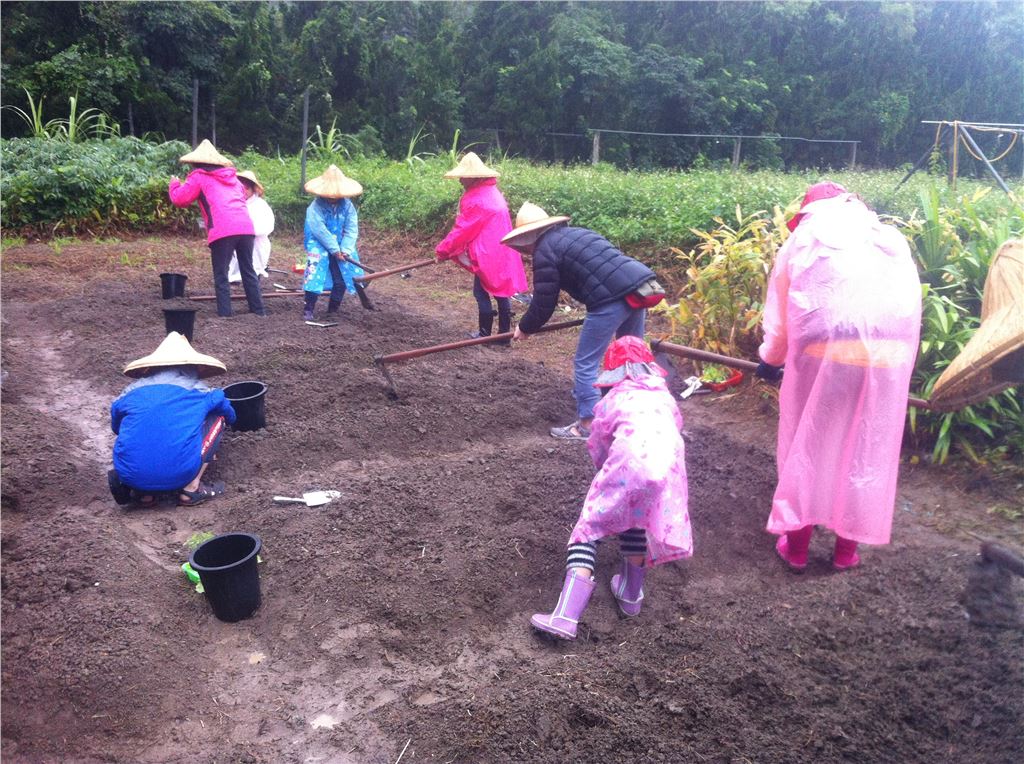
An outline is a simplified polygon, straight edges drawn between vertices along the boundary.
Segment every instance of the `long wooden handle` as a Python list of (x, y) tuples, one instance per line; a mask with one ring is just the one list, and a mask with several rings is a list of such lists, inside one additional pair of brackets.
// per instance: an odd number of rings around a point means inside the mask
[(437, 262), (435, 258), (431, 258), (425, 260), (419, 261), (406, 265), (389, 269), (378, 271), (354, 278), (355, 282), (366, 283), (376, 279), (403, 272), (436, 264)]
[[(374, 357), (374, 362), (379, 366), (384, 364), (407, 360), (434, 353), (466, 347), (509, 340), (514, 336), (514, 332), (507, 332), (499, 334), (438, 345), (385, 355), (378, 355)], [(540, 328), (534, 333), (540, 333), (552, 331), (578, 326), (584, 323), (582, 319), (547, 325)]]
[[(651, 344), (652, 350), (664, 352), (681, 357), (719, 364), (744, 371), (754, 372), (760, 364), (744, 359), (739, 359), (659, 340), (654, 340)], [(909, 405), (919, 408), (930, 409), (932, 405), (926, 400), (910, 396), (907, 401)]]

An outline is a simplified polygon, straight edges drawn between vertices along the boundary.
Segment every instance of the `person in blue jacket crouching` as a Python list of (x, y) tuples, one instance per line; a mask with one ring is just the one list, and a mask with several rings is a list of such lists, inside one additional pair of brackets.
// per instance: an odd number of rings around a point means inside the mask
[(235, 421), (235, 411), (221, 389), (211, 389), (201, 380), (226, 371), (225, 365), (218, 359), (196, 352), (183, 335), (171, 331), (153, 353), (130, 363), (124, 368), (124, 374), (135, 379), (111, 405), (111, 427), (117, 436), (113, 451), (113, 469), (107, 473), (112, 494), (119, 504), (156, 505), (160, 494), (176, 494), (179, 506), (199, 505), (224, 492), (224, 483), (205, 483), (201, 479), (209, 464), (215, 457), (225, 426)]

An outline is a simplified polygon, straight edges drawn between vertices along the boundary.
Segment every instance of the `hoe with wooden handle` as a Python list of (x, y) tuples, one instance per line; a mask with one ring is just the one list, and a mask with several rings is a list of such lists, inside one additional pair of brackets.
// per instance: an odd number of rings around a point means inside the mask
[[(653, 352), (663, 352), (680, 357), (719, 364), (744, 371), (752, 372), (756, 370), (759, 364), (751, 361), (731, 357), (659, 340), (654, 340), (650, 343)], [(909, 405), (926, 409), (931, 408), (927, 400), (909, 396), (908, 401)]]
[[(494, 335), (453, 342), (385, 355), (381, 354), (374, 355), (374, 363), (384, 376), (388, 386), (387, 395), (394, 400), (399, 397), (397, 387), (387, 368), (387, 364), (408, 360), (430, 354), (477, 345), (510, 341), (515, 333), (511, 331)], [(579, 326), (583, 323), (582, 319), (547, 325), (540, 328), (534, 333), (541, 333)]]
[(355, 282), (364, 284), (376, 279), (436, 264), (437, 262), (435, 258), (431, 258), (401, 266), (384, 270), (372, 272), (365, 275), (353, 278)]

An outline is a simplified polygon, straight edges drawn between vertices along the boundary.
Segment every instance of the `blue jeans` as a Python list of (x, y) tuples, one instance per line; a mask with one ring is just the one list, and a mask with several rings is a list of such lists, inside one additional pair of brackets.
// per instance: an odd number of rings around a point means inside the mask
[(574, 388), (573, 393), (577, 406), (578, 419), (588, 419), (593, 417), (594, 407), (601, 397), (600, 391), (594, 386), (603, 356), (613, 338), (631, 335), (643, 339), (645, 326), (646, 308), (634, 309), (623, 299), (587, 311), (578, 342), (574, 360)]

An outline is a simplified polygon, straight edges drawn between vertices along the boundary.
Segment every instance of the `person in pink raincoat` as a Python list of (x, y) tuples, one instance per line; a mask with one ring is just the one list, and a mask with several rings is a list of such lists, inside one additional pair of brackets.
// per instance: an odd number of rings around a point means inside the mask
[(435, 249), (438, 261), (453, 260), (461, 267), (474, 274), (473, 292), (478, 304), (479, 330), (473, 336), (490, 336), (495, 313), (491, 301), (492, 295), (497, 303), (498, 331), (502, 334), (511, 330), (511, 296), (528, 288), (521, 257), (516, 251), (501, 243), (502, 237), (513, 230), (508, 205), (497, 185), (499, 173), (486, 166), (474, 152), (468, 152), (454, 169), (446, 173), (443, 177), (459, 179), (465, 190), (460, 200), (458, 216), (452, 229)]
[(764, 334), (758, 375), (771, 379), (782, 377), (777, 453), (778, 481), (766, 530), (779, 536), (775, 550), (794, 571), (807, 565), (809, 543), (816, 525), (836, 533), (833, 566), (840, 571), (859, 565), (858, 544), (887, 544), (890, 537), (910, 379), (918, 346), (921, 317), (921, 285), (906, 239), (893, 227), (885, 224), (857, 197), (835, 183), (823, 182), (809, 187), (799, 212), (788, 224), (792, 234), (779, 251), (768, 285), (763, 321)]
[(536, 613), (530, 620), (535, 628), (567, 640), (576, 638), (578, 621), (596, 586), (593, 578), (598, 540), (618, 534), (622, 558), (620, 570), (609, 582), (621, 613), (628, 618), (639, 614), (644, 596), (642, 586), (649, 567), (692, 556), (693, 549), (681, 415), (664, 379), (665, 373), (656, 363), (645, 341), (629, 334), (610, 343), (604, 359), (605, 370), (594, 385), (605, 390), (604, 398), (597, 404), (587, 445), (597, 471), (569, 541), (564, 585), (553, 613)]
[(182, 183), (177, 176), (171, 178), (168, 189), (169, 198), (176, 207), (188, 207), (195, 201), (200, 209), (207, 232), (208, 244), (210, 248), (218, 315), (224, 317), (232, 316), (229, 270), (232, 257), (236, 256), (249, 309), (253, 313), (262, 316), (266, 315), (258, 278), (253, 266), (254, 227), (246, 205), (245, 193), (232, 162), (221, 155), (209, 141), (204, 139), (196, 149), (180, 158), (179, 162), (193, 165), (193, 169)]

